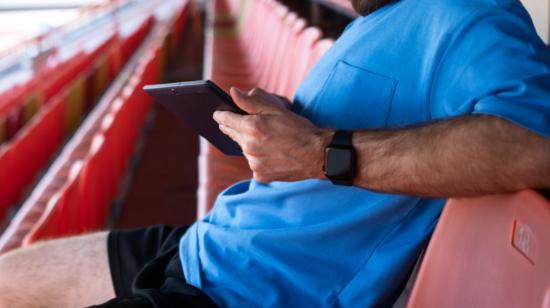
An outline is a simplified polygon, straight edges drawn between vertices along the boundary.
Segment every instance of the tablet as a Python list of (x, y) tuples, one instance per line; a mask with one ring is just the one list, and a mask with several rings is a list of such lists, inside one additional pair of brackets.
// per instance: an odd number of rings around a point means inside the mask
[(225, 110), (235, 112), (241, 114), (246, 114), (233, 101), (230, 95), (229, 95), (210, 80), (200, 80), (196, 81), (151, 85), (147, 85), (142, 89), (153, 97), (154, 102), (158, 103), (183, 120), (183, 122), (195, 130), (198, 134), (206, 139), (224, 154), (234, 156), (243, 156), (242, 151), (239, 145), (229, 137), (219, 130), (219, 124), (213, 120), (213, 113), (218, 110)]

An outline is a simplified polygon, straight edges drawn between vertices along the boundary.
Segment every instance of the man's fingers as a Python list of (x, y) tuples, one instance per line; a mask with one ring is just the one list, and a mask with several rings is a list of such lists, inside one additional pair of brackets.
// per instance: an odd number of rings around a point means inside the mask
[(239, 144), (240, 146), (240, 134), (235, 130), (231, 128), (220, 124), (219, 127), (222, 132), (227, 135), (233, 140)]

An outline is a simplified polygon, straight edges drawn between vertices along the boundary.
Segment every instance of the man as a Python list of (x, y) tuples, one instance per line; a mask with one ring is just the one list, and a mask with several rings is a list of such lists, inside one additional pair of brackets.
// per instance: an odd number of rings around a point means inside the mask
[(0, 259), (0, 303), (7, 307), (30, 306), (74, 307), (100, 303), (116, 296), (103, 307), (160, 307), (221, 305), (225, 306), (390, 307), (436, 223), (446, 197), (511, 192), (526, 188), (550, 188), (550, 53), (536, 35), (526, 10), (516, 0), (413, 0), (385, 1), (355, 0), (354, 7), (365, 16), (354, 21), (300, 87), (291, 113), (280, 99), (259, 89), (246, 94), (233, 88), (230, 95), (249, 116), (220, 111), (214, 115), (222, 130), (241, 145), (255, 179), (234, 185), (220, 195), (212, 212), (187, 230), (160, 228), (127, 232), (104, 233), (46, 243), (6, 255)]

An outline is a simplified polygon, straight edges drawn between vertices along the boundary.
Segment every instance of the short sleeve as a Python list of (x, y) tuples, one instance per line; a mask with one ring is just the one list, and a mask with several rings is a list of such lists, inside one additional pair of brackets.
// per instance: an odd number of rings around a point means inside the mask
[(344, 29), (343, 33), (347, 32), (350, 29), (356, 24), (357, 24), (357, 21), (361, 19), (361, 17), (357, 17), (359, 18), (356, 18), (347, 24), (345, 28)]
[(430, 101), (432, 118), (444, 118), (470, 114), (485, 114), (501, 117), (546, 137), (550, 137), (550, 51), (536, 34), (529, 15), (520, 4), (514, 3), (481, 11), (473, 14), (457, 28), (439, 64), (432, 83)]

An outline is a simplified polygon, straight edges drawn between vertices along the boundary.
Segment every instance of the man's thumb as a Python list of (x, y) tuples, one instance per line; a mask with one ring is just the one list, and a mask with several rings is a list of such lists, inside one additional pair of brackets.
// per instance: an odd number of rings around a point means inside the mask
[(241, 90), (233, 86), (230, 90), (230, 94), (237, 106), (247, 113), (250, 114), (257, 114), (265, 111), (266, 107), (270, 107), (264, 102), (256, 99), (246, 94)]

